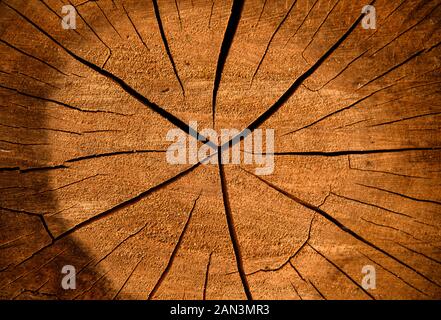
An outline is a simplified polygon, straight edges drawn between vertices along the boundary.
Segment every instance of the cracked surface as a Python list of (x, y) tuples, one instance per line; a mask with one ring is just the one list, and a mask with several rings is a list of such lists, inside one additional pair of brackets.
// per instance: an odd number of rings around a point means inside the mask
[[(286, 0), (212, 1), (180, 0), (146, 1), (0, 0), (0, 233), (0, 299), (441, 299), (440, 136), (440, 1), (374, 1), (377, 13), (377, 30), (366, 30), (361, 27), (363, 1)], [(274, 173), (265, 177), (254, 175), (255, 165), (205, 164), (171, 165), (166, 162), (167, 131), (176, 128), (190, 133), (189, 137), (216, 149), (218, 144), (199, 133), (203, 129), (275, 129)], [(77, 30), (61, 29), (61, 5), (72, 4), (77, 8)], [(74, 265), (77, 272), (77, 290), (62, 290), (63, 265)], [(377, 275), (377, 289), (368, 291), (361, 286), (364, 265), (374, 265)], [(189, 129), (189, 121), (198, 121), (198, 130)]]

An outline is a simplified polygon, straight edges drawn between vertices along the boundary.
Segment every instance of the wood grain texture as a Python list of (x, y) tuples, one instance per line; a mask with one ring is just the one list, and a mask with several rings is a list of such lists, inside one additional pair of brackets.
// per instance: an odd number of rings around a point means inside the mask
[[(0, 299), (441, 299), (441, 197), (440, 74), (441, 1), (375, 1), (377, 30), (365, 30), (360, 23), (364, 1), (342, 0), (176, 0), (98, 0), (2, 0), (0, 10)], [(275, 129), (275, 171), (269, 176), (255, 176), (253, 165), (172, 165), (166, 162), (166, 133), (174, 128), (186, 129), (190, 121), (197, 121), (200, 128)], [(77, 9), (77, 29), (65, 31), (61, 26), (61, 7), (70, 3)], [(77, 271), (77, 290), (64, 290), (61, 286), (63, 265), (74, 265)], [(361, 286), (363, 265), (376, 267), (378, 288), (368, 291)]]

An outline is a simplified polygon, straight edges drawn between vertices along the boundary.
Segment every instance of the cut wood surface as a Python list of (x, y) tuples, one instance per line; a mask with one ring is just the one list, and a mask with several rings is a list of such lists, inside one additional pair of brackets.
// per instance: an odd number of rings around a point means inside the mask
[[(0, 299), (441, 299), (441, 138), (440, 47), (441, 1), (376, 0), (377, 29), (362, 28), (362, 8), (371, 2), (348, 0), (98, 0), (2, 0), (0, 10)], [(273, 174), (255, 175), (256, 164), (171, 164), (166, 161), (167, 131), (178, 128), (187, 131), (190, 121), (197, 121), (199, 129), (275, 129)], [(72, 4), (76, 9), (76, 29), (62, 29), (62, 6)], [(76, 290), (65, 290), (61, 285), (65, 264), (76, 268)], [(366, 289), (362, 284), (366, 264), (376, 268), (376, 289)]]

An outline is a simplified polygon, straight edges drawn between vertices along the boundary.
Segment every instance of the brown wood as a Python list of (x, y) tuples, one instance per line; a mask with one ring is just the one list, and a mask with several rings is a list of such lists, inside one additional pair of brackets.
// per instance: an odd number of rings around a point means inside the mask
[[(440, 1), (375, 1), (377, 30), (364, 30), (359, 22), (364, 1), (342, 0), (248, 0), (241, 8), (241, 1), (163, 0), (156, 2), (128, 0), (72, 1), (77, 10), (77, 30), (64, 30), (61, 26), (61, 8), (68, 0), (0, 0), (0, 299), (441, 299), (440, 89)], [(199, 128), (246, 128), (267, 110), (273, 111), (258, 124), (262, 129), (275, 129), (275, 170), (272, 175), (256, 176), (252, 165), (173, 165), (166, 163), (167, 132), (177, 124), (198, 121)], [(77, 270), (77, 290), (63, 290), (61, 268), (72, 264)], [(361, 286), (364, 265), (375, 266), (378, 288), (366, 290)], [(276, 101), (287, 92), (287, 100), (277, 106)]]

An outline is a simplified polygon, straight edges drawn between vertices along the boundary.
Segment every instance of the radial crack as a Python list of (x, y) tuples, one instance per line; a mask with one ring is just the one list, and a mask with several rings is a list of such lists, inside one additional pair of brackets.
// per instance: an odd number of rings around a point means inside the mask
[(298, 0), (294, 0), (291, 5), (289, 9), (283, 18), (280, 22), (275, 30), (272, 34), (268, 42), (263, 54), (260, 59), (256, 68), (251, 78), (250, 85), (251, 86), (255, 77), (257, 74), (264, 59), (275, 36), (286, 20), (294, 7), (297, 1)]
[(415, 151), (429, 151), (440, 150), (441, 147), (411, 147), (407, 148), (385, 149), (378, 149), (356, 150), (349, 150), (327, 151), (298, 151), (276, 152), (272, 153), (272, 155), (279, 156), (308, 156), (331, 157), (336, 157), (350, 155), (380, 154), (385, 153), (397, 153)]
[(289, 281), (291, 285), (291, 286), (296, 294), (299, 298), (300, 300), (304, 300), (303, 299), (292, 282), (290, 281)]
[(112, 299), (113, 300), (115, 300), (124, 288), (132, 276), (133, 274), (136, 270), (141, 262), (143, 261), (144, 257), (144, 255), (136, 264), (134, 268), (131, 271), (128, 277), (127, 277), (125, 281), (121, 287), (117, 292)]
[(152, 300), (171, 268), (177, 253), (180, 247), (186, 231), (187, 230), (191, 220), (191, 218), (196, 207), (200, 194), (199, 194), (197, 198), (195, 200), (191, 209), (189, 213), (186, 221), (172, 252), (170, 256), (166, 266), (156, 283), (152, 290), (150, 292), (147, 299)]
[(372, 262), (379, 266), (386, 271), (391, 274), (404, 283), (410, 287), (423, 294), (423, 295), (428, 296), (428, 295), (408, 282), (405, 280), (400, 276), (386, 268), (382, 265), (372, 259), (363, 253), (362, 252), (358, 252)]
[(243, 289), (248, 300), (252, 300), (252, 296), (251, 293), (244, 269), (242, 259), (240, 248), (236, 232), (234, 227), (234, 223), (229, 201), (226, 178), (222, 162), (221, 146), (219, 147), (218, 154), (218, 161), (220, 181), (226, 219), (230, 237), (232, 244), (237, 266), (237, 268), (242, 283)]
[(359, 99), (347, 106), (336, 110), (304, 126), (294, 130), (288, 132), (283, 134), (282, 136), (284, 136), (289, 135), (308, 128), (317, 124), (318, 123), (322, 122), (324, 120), (342, 112), (350, 109), (354, 107), (364, 101), (368, 99), (374, 95), (395, 85), (396, 84), (392, 84), (374, 91)]
[(441, 264), (441, 261), (440, 261), (425, 254), (421, 252), (417, 251), (402, 244), (397, 242), (394, 242), (398, 245), (416, 254), (420, 255), (433, 262), (437, 264)]
[(82, 296), (88, 292), (90, 292), (93, 287), (107, 275), (110, 271), (108, 271), (103, 274), (90, 285), (89, 288), (84, 291), (81, 292), (72, 299), (75, 300)]
[(121, 40), (122, 38), (122, 36), (121, 35), (111, 22), (101, 7), (98, 2), (94, 2), (101, 12), (105, 18), (106, 20), (112, 28), (118, 35)]
[(50, 68), (60, 73), (65, 76), (69, 76), (68, 74), (62, 71), (56, 67), (43, 60), (24, 51), (16, 47), (2, 39), (0, 39), (0, 42), (9, 47), (17, 51), (26, 56), (36, 60), (44, 64)]
[(421, 23), (426, 20), (426, 18), (430, 16), (434, 10), (435, 11), (441, 4), (441, 3), (440, 3), (435, 6), (420, 20), (416, 23), (412, 25), (411, 26), (400, 33), (391, 40), (386, 43), (386, 44), (382, 46), (371, 54), (369, 57), (369, 58), (375, 55), (380, 51), (387, 47), (388, 46), (393, 42), (398, 39), (409, 31), (414, 28)]
[(383, 77), (389, 73), (404, 65), (408, 62), (421, 55), (425, 50), (426, 49), (421, 49), (410, 56), (401, 62), (393, 66), (384, 72), (365, 83), (356, 89), (356, 91), (359, 90), (373, 82)]
[(308, 246), (312, 249), (323, 258), (333, 266), (347, 278), (361, 290), (372, 299), (375, 300), (376, 300), (374, 296), (372, 295), (366, 290), (356, 281), (348, 274), (341, 268), (323, 254), (310, 244), (308, 242)]
[(303, 25), (309, 16), (311, 12), (314, 8), (316, 4), (317, 4), (319, 0), (316, 0), (309, 10), (305, 17), (304, 18), (296, 29), (295, 31), (288, 39), (285, 43), (283, 47), (284, 49), (286, 46), (289, 42), (297, 33)]
[(293, 262), (291, 261), (289, 261), (289, 264), (299, 277), (302, 281), (306, 282), (306, 280), (295, 266)]
[(315, 37), (320, 30), (323, 25), (331, 14), (339, 2), (341, 0), (337, 0), (334, 4), (331, 9), (326, 15), (322, 22), (321, 22), (319, 26), (313, 34), (310, 40), (307, 45), (303, 50), (301, 54), (303, 58), (307, 61), (305, 57), (304, 58), (304, 53), (308, 48), (313, 41)]
[(311, 280), (308, 280), (308, 281), (311, 285), (313, 287), (323, 300), (327, 300), (326, 298), (320, 291), (316, 286)]
[(213, 252), (212, 251), (209, 255), (207, 264), (206, 268), (204, 284), (203, 291), (203, 300), (206, 300), (207, 289), (208, 287), (209, 273), (211, 264), (212, 256)]
[(407, 199), (419, 202), (430, 203), (434, 204), (441, 205), (441, 202), (433, 200), (424, 199), (420, 199), (403, 194), (396, 192), (373, 186), (357, 183), (355, 184), (357, 184), (364, 187), (373, 189), (396, 195)]
[(215, 4), (215, 0), (212, 0), (212, 2), (211, 6), (209, 19), (208, 24), (208, 28), (212, 27), (211, 26), (211, 22), (213, 13), (214, 6)]
[[(108, 252), (102, 257), (97, 261), (94, 264), (95, 268), (99, 264), (106, 259), (119, 248), (125, 244), (128, 241), (133, 238), (134, 238), (146, 228), (149, 224), (148, 222), (144, 224), (144, 225), (134, 232), (130, 234), (122, 240)], [(77, 275), (81, 274), (94, 260), (91, 260), (78, 271)]]
[(334, 196), (347, 200), (351, 201), (368, 206), (369, 206), (392, 213), (398, 215), (404, 216), (408, 218), (413, 218), (412, 216), (402, 213), (391, 210), (384, 207), (369, 203), (359, 200), (351, 198), (341, 195), (331, 192)]
[(385, 122), (377, 124), (372, 125), (369, 127), (374, 127), (386, 125), (395, 123), (412, 119), (429, 116), (435, 116), (441, 114), (441, 112), (432, 112), (430, 113), (422, 114), (414, 116), (407, 117), (395, 120)]
[(244, 3), (244, 0), (234, 0), (231, 8), (231, 12), (226, 29), (224, 35), (219, 54), (217, 62), (215, 77), (213, 86), (212, 97), (212, 117), (213, 129), (215, 126), (215, 121), (216, 105), (217, 95), (223, 71), (224, 66), (238, 26), (240, 19)]
[(185, 90), (179, 75), (172, 55), (170, 50), (166, 36), (164, 31), (157, 0), (152, 0), (154, 9), (154, 11), (158, 26), (162, 40), (163, 43), (168, 57), (173, 69), (173, 71), (179, 83), (183, 95), (185, 98)]
[(263, 5), (258, 18), (256, 25), (256, 27), (258, 26), (262, 16), (267, 3), (267, 0), (264, 0)]
[(179, 21), (180, 27), (182, 30), (182, 22), (180, 12), (179, 6), (177, 0), (174, 0), (175, 7), (177, 12), (178, 19)]
[(143, 149), (139, 149), (137, 150), (117, 151), (105, 153), (98, 154), (94, 154), (78, 157), (66, 160), (65, 163), (73, 163), (85, 160), (95, 159), (99, 158), (116, 156), (121, 155), (137, 154), (152, 153), (164, 153), (167, 151), (165, 150), (157, 150), (147, 149), (141, 150)]
[(150, 50), (148, 46), (147, 46), (138, 30), (136, 26), (130, 17), (127, 11), (122, 3), (121, 4), (123, 9), (129, 21), (134, 29), (136, 34), (143, 45), (149, 52)]
[(61, 90), (61, 88), (44, 81), (41, 80), (35, 77), (29, 75), (22, 72), (18, 72), (19, 75), (22, 75), (29, 78), (34, 80), (38, 82), (46, 85), (52, 87), (52, 88)]
[(129, 116), (126, 114), (111, 111), (103, 110), (84, 109), (79, 107), (73, 106), (66, 103), (62, 102), (49, 98), (41, 97), (28, 93), (18, 90), (20, 89), (11, 88), (0, 84), (0, 88), (16, 92), (17, 93), (24, 96), (48, 102), (54, 103), (54, 104), (62, 106), (72, 110), (88, 113), (103, 113), (119, 115), (124, 116)]

